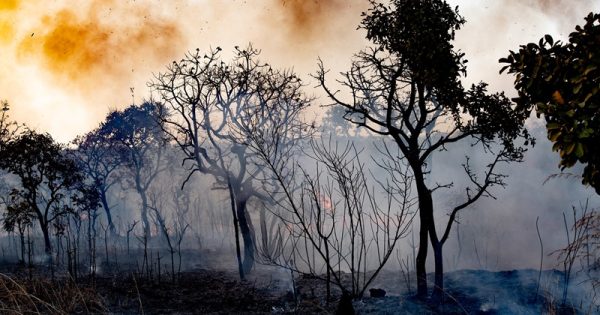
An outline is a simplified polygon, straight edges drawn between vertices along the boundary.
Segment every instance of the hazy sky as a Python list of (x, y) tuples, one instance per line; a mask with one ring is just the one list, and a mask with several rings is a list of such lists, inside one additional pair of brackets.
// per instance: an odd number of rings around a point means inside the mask
[[(366, 0), (140, 0), (90, 0), (84, 1), (52, 0), (0, 0), (0, 99), (7, 99), (12, 106), (12, 117), (39, 130), (49, 132), (61, 141), (66, 141), (96, 126), (111, 108), (121, 108), (149, 96), (147, 82), (173, 60), (181, 58), (187, 50), (220, 46), (228, 53), (236, 45), (243, 46), (250, 42), (263, 51), (262, 58), (279, 67), (292, 67), (303, 76), (315, 70), (318, 55), (334, 73), (347, 69), (351, 55), (365, 46), (364, 34), (356, 29), (360, 21), (360, 13), (369, 6)], [(511, 91), (511, 78), (499, 78), (497, 60), (521, 44), (538, 39), (546, 33), (564, 37), (591, 11), (600, 11), (600, 0), (451, 0), (451, 5), (460, 5), (460, 11), (467, 20), (465, 27), (458, 33), (457, 46), (465, 52), (470, 61), (467, 82), (488, 81), (493, 89)]]

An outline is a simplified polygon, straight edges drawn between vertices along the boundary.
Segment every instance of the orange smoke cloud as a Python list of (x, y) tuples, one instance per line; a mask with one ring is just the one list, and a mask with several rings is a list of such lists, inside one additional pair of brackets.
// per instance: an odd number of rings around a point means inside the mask
[[(176, 48), (183, 42), (183, 37), (176, 23), (167, 19), (155, 18), (145, 9), (136, 4), (133, 10), (126, 10), (126, 13), (117, 13), (113, 11), (113, 1), (95, 1), (82, 17), (70, 9), (63, 9), (57, 13), (43, 18), (40, 26), (27, 33), (19, 42), (16, 55), (23, 61), (35, 60), (46, 70), (58, 77), (80, 85), (87, 82), (97, 84), (99, 77), (117, 78), (132, 70), (139, 62), (158, 60), (164, 62), (175, 54)], [(133, 23), (126, 23), (129, 19)], [(118, 16), (109, 16), (114, 13)]]
[(3, 0), (1, 1), (0, 2), (0, 11), (3, 10), (14, 10), (18, 8), (20, 3), (20, 1), (18, 0)]
[(280, 13), (283, 15), (285, 26), (289, 33), (304, 39), (316, 37), (326, 28), (340, 16), (341, 11), (350, 7), (349, 1), (343, 0), (277, 0)]
[(13, 39), (14, 35), (14, 29), (13, 25), (14, 21), (10, 13), (18, 8), (20, 3), (18, 0), (4, 0), (0, 2), (0, 44), (5, 44), (9, 42)]

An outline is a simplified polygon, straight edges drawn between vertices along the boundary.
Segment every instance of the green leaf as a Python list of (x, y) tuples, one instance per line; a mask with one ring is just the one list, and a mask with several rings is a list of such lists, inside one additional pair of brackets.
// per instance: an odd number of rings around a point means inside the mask
[(562, 145), (559, 143), (555, 143), (552, 148), (552, 151), (556, 151), (560, 150), (560, 149)]
[(550, 131), (548, 134), (548, 139), (553, 142), (556, 142), (559, 137), (561, 136), (562, 132), (560, 131)]
[(551, 36), (547, 34), (546, 36), (545, 34), (545, 39), (548, 44), (550, 44), (550, 46), (552, 46), (554, 42), (552, 37)]
[(561, 125), (559, 123), (555, 122), (551, 122), (547, 124), (546, 127), (549, 130), (553, 130), (562, 128), (561, 127)]
[(568, 156), (569, 155), (574, 152), (576, 144), (577, 143), (571, 143), (567, 145), (565, 152)]
[(584, 156), (585, 152), (584, 148), (582, 144), (578, 142), (576, 145), (575, 152), (575, 156), (576, 154), (577, 158), (582, 158)]
[(582, 73), (586, 76), (592, 71), (596, 70), (597, 68), (597, 66), (593, 65), (591, 67), (590, 65), (587, 69), (586, 67), (586, 70)]
[(594, 134), (594, 130), (591, 128), (584, 128), (579, 134), (579, 138), (582, 139), (588, 138)]

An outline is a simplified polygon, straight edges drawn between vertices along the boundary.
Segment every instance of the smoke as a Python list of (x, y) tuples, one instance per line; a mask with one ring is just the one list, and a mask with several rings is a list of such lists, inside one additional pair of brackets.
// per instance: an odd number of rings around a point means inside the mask
[(91, 87), (100, 84), (105, 85), (115, 78), (126, 76), (142, 61), (167, 60), (176, 53), (176, 49), (183, 41), (183, 35), (174, 21), (153, 14), (148, 7), (141, 5), (133, 5), (117, 8), (114, 1), (95, 1), (81, 14), (70, 8), (65, 8), (51, 15), (44, 15), (39, 24), (21, 38), (17, 50), (17, 55), (22, 62), (35, 62), (65, 84), (75, 84), (79, 87)]
[(584, 23), (584, 17), (591, 11), (600, 12), (600, 2), (593, 0), (568, 1), (564, 0), (486, 0), (478, 1), (456, 0), (449, 0), (450, 5), (459, 5), (459, 12), (468, 21), (457, 34), (456, 47), (466, 53), (466, 58), (469, 59), (468, 68), (469, 74), (464, 83), (468, 84), (484, 81), (490, 83), (490, 89), (497, 91), (505, 91), (512, 96), (517, 95), (514, 91), (513, 78), (507, 75), (499, 76), (498, 72), (501, 66), (498, 62), (500, 58), (508, 56), (509, 50), (517, 50), (519, 46), (532, 42), (536, 42), (546, 34), (550, 34), (557, 40), (565, 41), (576, 26)]
[(181, 58), (185, 52), (199, 47), (203, 52), (218, 46), (223, 48), (225, 59), (234, 46), (245, 46), (250, 42), (263, 51), (261, 58), (279, 68), (293, 68), (305, 78), (316, 70), (316, 61), (319, 56), (336, 72), (346, 68), (352, 54), (364, 47), (364, 36), (355, 30), (361, 19), (360, 14), (368, 5), (367, 1), (324, 0), (320, 1), (279, 0), (235, 1), (177, 0), (167, 2), (131, 0), (48, 1), (34, 0), (28, 1), (8, 0), (0, 3), (0, 66), (4, 69), (0, 74), (0, 98), (8, 100), (12, 109), (12, 117), (42, 131), (48, 131), (60, 141), (67, 141), (97, 125), (109, 109), (120, 108), (151, 96), (146, 83), (174, 60)]
[(327, 29), (335, 20), (335, 16), (340, 12), (352, 6), (346, 1), (340, 0), (277, 0), (275, 5), (281, 15), (282, 18), (286, 20), (285, 27), (286, 31), (293, 39), (306, 40), (314, 39), (323, 34), (323, 29)]
[(49, 132), (60, 141), (69, 141), (75, 136), (93, 128), (105, 115), (110, 108), (118, 108), (131, 104), (133, 93), (138, 101), (146, 96), (146, 82), (152, 77), (152, 73), (163, 67), (186, 50), (187, 37), (178, 18), (179, 0), (159, 6), (150, 1), (57, 1), (22, 1), (13, 0), (0, 2), (0, 65), (3, 70), (0, 74), (0, 97), (9, 101), (13, 118), (34, 128)]

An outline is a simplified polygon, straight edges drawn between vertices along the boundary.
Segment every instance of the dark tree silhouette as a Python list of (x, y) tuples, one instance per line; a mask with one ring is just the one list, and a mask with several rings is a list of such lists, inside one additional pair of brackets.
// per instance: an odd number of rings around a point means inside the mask
[(18, 178), (21, 186), (13, 191), (14, 198), (20, 202), (12, 209), (27, 212), (28, 214), (19, 214), (18, 217), (23, 218), (28, 217), (30, 213), (35, 218), (41, 229), (43, 234), (46, 253), (51, 260), (52, 246), (49, 231), (52, 223), (59, 218), (74, 211), (69, 205), (69, 191), (82, 182), (84, 178), (74, 161), (67, 157), (61, 145), (56, 143), (49, 134), (38, 134), (34, 131), (27, 130), (16, 138), (9, 140), (0, 152), (0, 167)]
[(29, 210), (29, 207), (27, 201), (23, 199), (19, 189), (13, 189), (7, 198), (2, 199), (6, 199), (1, 202), (5, 205), (6, 209), (2, 219), (3, 223), (3, 228), (8, 232), (18, 232), (20, 243), (20, 262), (25, 264), (25, 233), (27, 228), (30, 228), (35, 218), (33, 213)]
[[(361, 159), (362, 153), (352, 142), (338, 143), (331, 139), (311, 141), (306, 153), (314, 164), (313, 170), (300, 163), (293, 148), (281, 149), (280, 158), (272, 154), (274, 149), (265, 141), (258, 151), (279, 185), (278, 189), (270, 193), (277, 202), (272, 212), (282, 223), (274, 234), (272, 245), (261, 248), (261, 254), (266, 263), (282, 266), (300, 274), (307, 274), (325, 281), (328, 302), (330, 297), (330, 284), (336, 285), (350, 299), (361, 298), (390, 258), (398, 241), (406, 235), (413, 217), (414, 200), (409, 196), (412, 180), (406, 171), (406, 166), (386, 170), (390, 176), (370, 177), (370, 171)], [(350, 280), (344, 279), (340, 270), (348, 271)], [(383, 194), (374, 187), (381, 185)]]
[[(367, 37), (375, 46), (357, 54), (349, 71), (343, 73), (342, 85), (345, 90), (343, 94), (331, 88), (326, 79), (327, 72), (321, 62), (316, 78), (333, 103), (345, 109), (347, 119), (373, 133), (392, 138), (411, 169), (417, 191), (420, 223), (419, 248), (416, 260), (418, 296), (423, 297), (427, 296), (427, 285), (425, 265), (429, 240), (433, 248), (435, 263), (435, 282), (434, 297), (441, 297), (443, 292), (443, 262), (442, 249), (449, 236), (451, 228), (459, 211), (469, 206), (483, 196), (491, 196), (489, 189), (495, 185), (504, 185), (503, 176), (495, 169), (499, 163), (521, 161), (524, 149), (514, 144), (513, 140), (520, 137), (530, 138), (522, 126), (527, 115), (513, 110), (511, 102), (502, 94), (488, 94), (484, 83), (472, 86), (468, 91), (463, 88), (459, 80), (466, 70), (463, 54), (455, 50), (452, 44), (455, 32), (464, 22), (457, 11), (441, 0), (394, 0), (390, 7), (373, 1), (370, 10), (365, 13), (361, 26), (367, 31)], [(428, 186), (427, 177), (430, 171), (426, 162), (436, 152), (444, 149), (454, 143), (469, 140), (480, 146), (491, 155), (491, 160), (481, 175), (471, 168), (468, 157), (463, 167), (472, 186), (466, 188), (465, 198), (458, 206), (447, 210), (450, 216), (442, 234), (438, 236), (434, 219), (433, 191), (449, 185)]]
[(14, 121), (10, 120), (8, 113), (10, 109), (9, 103), (3, 99), (0, 103), (0, 112), (1, 110), (0, 119), (0, 148), (5, 145), (8, 141), (17, 135), (20, 129), (22, 129), (20, 125)]
[[(276, 70), (258, 60), (259, 51), (250, 46), (245, 49), (236, 48), (233, 60), (227, 63), (220, 59), (220, 47), (205, 55), (197, 50), (188, 54), (181, 60), (170, 65), (165, 73), (158, 74), (151, 86), (158, 91), (171, 112), (165, 122), (166, 130), (185, 154), (184, 165), (189, 166), (189, 175), (185, 182), (196, 172), (211, 174), (217, 181), (215, 188), (228, 190), (234, 222), (240, 276), (250, 272), (254, 264), (255, 236), (253, 225), (247, 207), (250, 198), (266, 199), (257, 186), (264, 168), (255, 161), (256, 153), (248, 146), (250, 137), (256, 132), (279, 132), (287, 134), (295, 131), (293, 122), (301, 108), (305, 107), (309, 101), (300, 90), (302, 85), (300, 79), (292, 72)], [(244, 243), (244, 257), (242, 262), (238, 238), (238, 227)], [(273, 124), (274, 121), (288, 121), (288, 125)], [(276, 125), (282, 129), (271, 130)]]
[(96, 133), (100, 138), (112, 143), (123, 158), (124, 171), (128, 181), (140, 196), (141, 202), (141, 219), (144, 237), (150, 237), (151, 233), (149, 217), (149, 209), (148, 190), (156, 178), (166, 168), (163, 162), (165, 151), (165, 139), (161, 124), (164, 113), (162, 104), (147, 102), (140, 105), (132, 105), (124, 110), (111, 112)]
[(126, 156), (124, 155), (126, 152), (121, 146), (100, 134), (100, 130), (96, 129), (83, 136), (78, 137), (72, 142), (77, 146), (76, 150), (72, 151), (72, 156), (77, 162), (80, 168), (91, 181), (96, 188), (99, 194), (101, 203), (106, 215), (108, 227), (112, 233), (116, 232), (109, 203), (108, 196), (109, 189), (114, 185), (120, 181), (118, 174), (118, 169), (125, 162)]
[(591, 13), (585, 18), (586, 22), (583, 27), (579, 26), (569, 36), (569, 42), (554, 41), (548, 34), (537, 43), (531, 43), (521, 46), (518, 52), (511, 51), (509, 57), (500, 59), (500, 63), (507, 63), (500, 72), (508, 69), (508, 73), (516, 76), (515, 87), (520, 94), (516, 100), (520, 109), (530, 113), (534, 108), (539, 118), (542, 114), (546, 122), (548, 139), (554, 143), (553, 150), (559, 152), (561, 160), (559, 165), (562, 170), (573, 166), (578, 162), (585, 165), (582, 177), (583, 184), (592, 186), (600, 195), (600, 85), (600, 55), (596, 52), (600, 51), (600, 14)]

